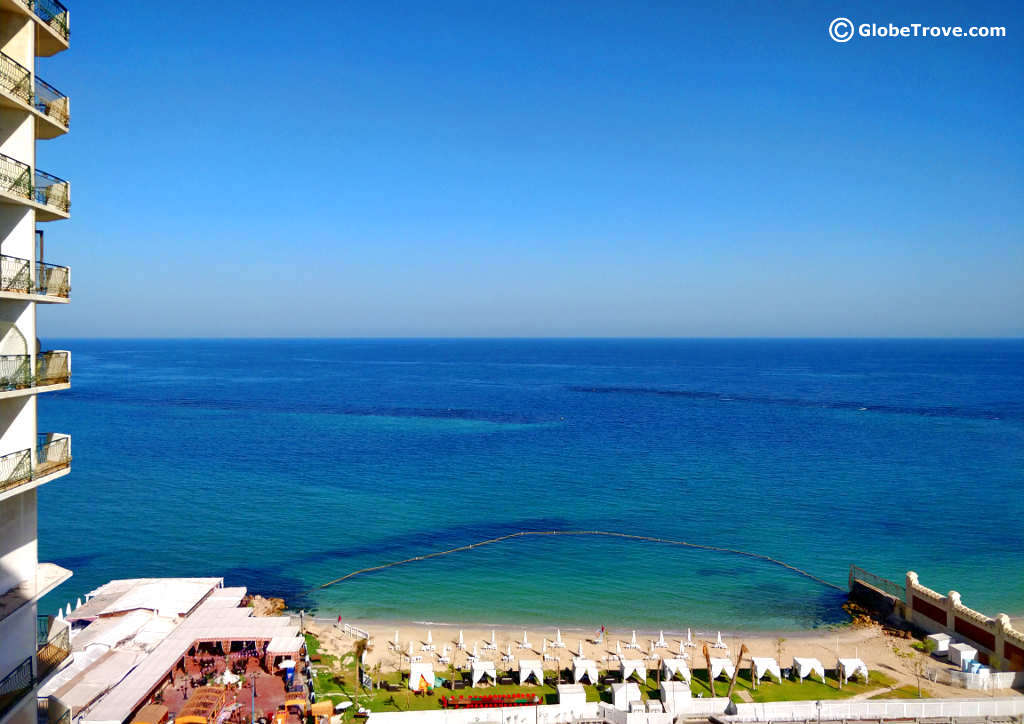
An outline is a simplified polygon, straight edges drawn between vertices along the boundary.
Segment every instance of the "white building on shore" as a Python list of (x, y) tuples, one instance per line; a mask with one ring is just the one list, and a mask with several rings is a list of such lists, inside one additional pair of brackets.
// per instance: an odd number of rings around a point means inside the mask
[(59, 0), (0, 0), (0, 724), (33, 724), (48, 714), (37, 706), (37, 689), (67, 660), (69, 650), (67, 626), (62, 621), (37, 618), (38, 600), (72, 575), (57, 565), (37, 562), (37, 488), (70, 472), (71, 445), (69, 436), (37, 431), (37, 394), (69, 388), (71, 363), (68, 351), (42, 351), (37, 340), (36, 305), (68, 303), (71, 272), (65, 267), (47, 263), (41, 222), (70, 218), (70, 184), (36, 167), (36, 140), (54, 139), (69, 131), (69, 99), (45, 81), (36, 61), (69, 49), (69, 14)]

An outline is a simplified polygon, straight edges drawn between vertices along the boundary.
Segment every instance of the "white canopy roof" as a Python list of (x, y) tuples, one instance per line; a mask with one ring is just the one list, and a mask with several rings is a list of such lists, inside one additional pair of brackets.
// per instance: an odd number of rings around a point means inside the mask
[(586, 692), (583, 686), (578, 684), (563, 684), (556, 687), (558, 694), (558, 703), (563, 706), (574, 707), (584, 707), (586, 704)]
[(735, 674), (735, 667), (729, 659), (717, 658), (710, 658), (711, 668), (711, 675), (710, 677), (712, 680), (718, 678), (723, 672), (730, 678)]
[(680, 713), (684, 711), (688, 708), (688, 703), (692, 697), (691, 689), (688, 683), (673, 681), (663, 681), (660, 686), (661, 690), (661, 700), (666, 711), (670, 713)]
[(765, 675), (770, 673), (781, 682), (781, 671), (779, 663), (774, 658), (766, 657), (753, 657), (752, 659), (754, 674), (758, 680), (762, 679)]
[(275, 636), (270, 641), (267, 647), (266, 653), (272, 655), (288, 655), (299, 653), (306, 642), (302, 636)]
[(825, 669), (821, 662), (815, 658), (808, 658), (794, 657), (793, 661), (798, 677), (801, 681), (805, 678), (813, 673), (818, 674), (824, 682), (825, 677)]
[(544, 680), (544, 676), (542, 664), (539, 660), (530, 660), (520, 659), (518, 663), (519, 665), (519, 685), (523, 685), (531, 675), (535, 676), (537, 683), (542, 684)]
[(435, 683), (435, 678), (431, 662), (415, 662), (410, 665), (410, 673), (408, 683), (408, 688), (414, 692), (423, 688), (433, 688)]
[(642, 701), (642, 698), (639, 687), (636, 683), (630, 682), (624, 683), (616, 683), (612, 684), (612, 690), (613, 706), (622, 711), (627, 711), (629, 707), (630, 702)]
[(668, 680), (673, 679), (678, 674), (688, 685), (691, 681), (691, 674), (687, 664), (683, 659), (675, 658), (667, 658), (663, 660), (662, 666), (664, 677)]
[(471, 685), (476, 686), (485, 676), (489, 676), (491, 679), (496, 681), (496, 668), (494, 662), (490, 661), (483, 661), (477, 660), (472, 663), (471, 672)]
[(588, 679), (590, 684), (594, 685), (598, 683), (598, 670), (595, 662), (589, 659), (577, 657), (573, 659), (574, 677), (574, 683), (579, 684), (585, 675)]
[(868, 678), (868, 669), (865, 663), (860, 658), (839, 658), (840, 670), (845, 684), (851, 677), (858, 675), (862, 675), (867, 682)]
[(646, 668), (643, 660), (637, 659), (622, 659), (620, 662), (620, 670), (622, 674), (622, 678), (624, 682), (635, 673), (639, 675), (641, 679), (646, 680)]

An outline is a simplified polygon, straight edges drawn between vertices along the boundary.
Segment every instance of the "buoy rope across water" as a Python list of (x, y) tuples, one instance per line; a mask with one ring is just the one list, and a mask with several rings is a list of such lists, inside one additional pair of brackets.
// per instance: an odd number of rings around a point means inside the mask
[(746, 557), (779, 566), (828, 588), (844, 592), (846, 589), (800, 568), (766, 555), (731, 548), (701, 544), (665, 538), (609, 531), (589, 530), (557, 530), (553, 531), (522, 531), (462, 546), (357, 570), (310, 589), (307, 593), (327, 588), (357, 576), (415, 562), (453, 554), (526, 536), (594, 536), (609, 537), (679, 546)]

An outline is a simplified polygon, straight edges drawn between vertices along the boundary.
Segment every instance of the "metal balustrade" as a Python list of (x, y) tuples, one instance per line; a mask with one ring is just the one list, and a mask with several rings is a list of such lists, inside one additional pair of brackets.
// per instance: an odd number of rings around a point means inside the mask
[(23, 661), (10, 673), (0, 681), (0, 717), (2, 717), (17, 704), (28, 693), (32, 690), (36, 681), (33, 670), (33, 657), (30, 656)]
[(36, 169), (34, 173), (34, 182), (33, 187), (34, 199), (39, 203), (68, 212), (70, 207), (69, 188), (68, 182), (55, 176)]
[(31, 448), (0, 456), (0, 492), (2, 492), (69, 467), (71, 462), (70, 436), (53, 433), (44, 433), (39, 436), (40, 441), (36, 449), (34, 466)]
[(69, 15), (68, 10), (59, 0), (22, 0), (22, 2), (44, 22), (52, 28), (68, 42), (70, 38)]
[(0, 391), (9, 391), (34, 387), (70, 383), (70, 354), (65, 351), (40, 352), (36, 357), (35, 374), (32, 374), (31, 356), (27, 355), (0, 355)]
[(31, 103), (33, 99), (31, 72), (12, 58), (0, 51), (0, 88), (14, 95), (27, 103)]
[(34, 93), (31, 101), (35, 108), (49, 117), (66, 127), (69, 125), (70, 119), (69, 100), (67, 96), (36, 76), (34, 83)]
[(29, 355), (0, 355), (0, 391), (8, 391), (32, 387), (34, 382), (31, 372), (31, 359)]
[(0, 255), (0, 291), (61, 297), (68, 298), (70, 293), (70, 268), (42, 262), (36, 262), (36, 274), (34, 283), (30, 272), (32, 265), (29, 260), (6, 255)]
[(43, 386), (70, 383), (71, 372), (70, 367), (70, 354), (65, 351), (49, 351), (36, 354), (35, 386)]
[(28, 199), (33, 198), (33, 186), (32, 171), (29, 165), (0, 153), (0, 189)]
[[(70, 638), (70, 628), (65, 622), (61, 622), (54, 627), (51, 627), (48, 637), (37, 650), (37, 660), (38, 678), (43, 679), (71, 655)], [(58, 629), (53, 632), (53, 628)]]

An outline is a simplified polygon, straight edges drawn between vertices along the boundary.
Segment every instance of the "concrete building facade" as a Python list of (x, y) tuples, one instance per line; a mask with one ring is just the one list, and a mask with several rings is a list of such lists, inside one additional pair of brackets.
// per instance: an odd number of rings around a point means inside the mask
[(39, 599), (69, 577), (71, 572), (56, 565), (37, 562), (37, 488), (71, 472), (71, 440), (66, 434), (39, 432), (37, 424), (37, 399), (40, 394), (70, 387), (71, 354), (63, 350), (43, 350), (37, 340), (36, 313), (38, 304), (67, 304), (70, 293), (70, 270), (49, 260), (49, 251), (61, 249), (63, 239), (45, 236), (46, 222), (70, 218), (70, 183), (36, 167), (36, 141), (55, 139), (69, 132), (70, 100), (43, 79), (44, 59), (68, 49), (70, 36), (69, 12), (59, 0), (0, 0), (0, 724), (35, 724), (48, 713), (37, 705), (36, 693), (41, 683), (64, 663), (70, 650), (68, 626), (62, 620), (37, 617)]

